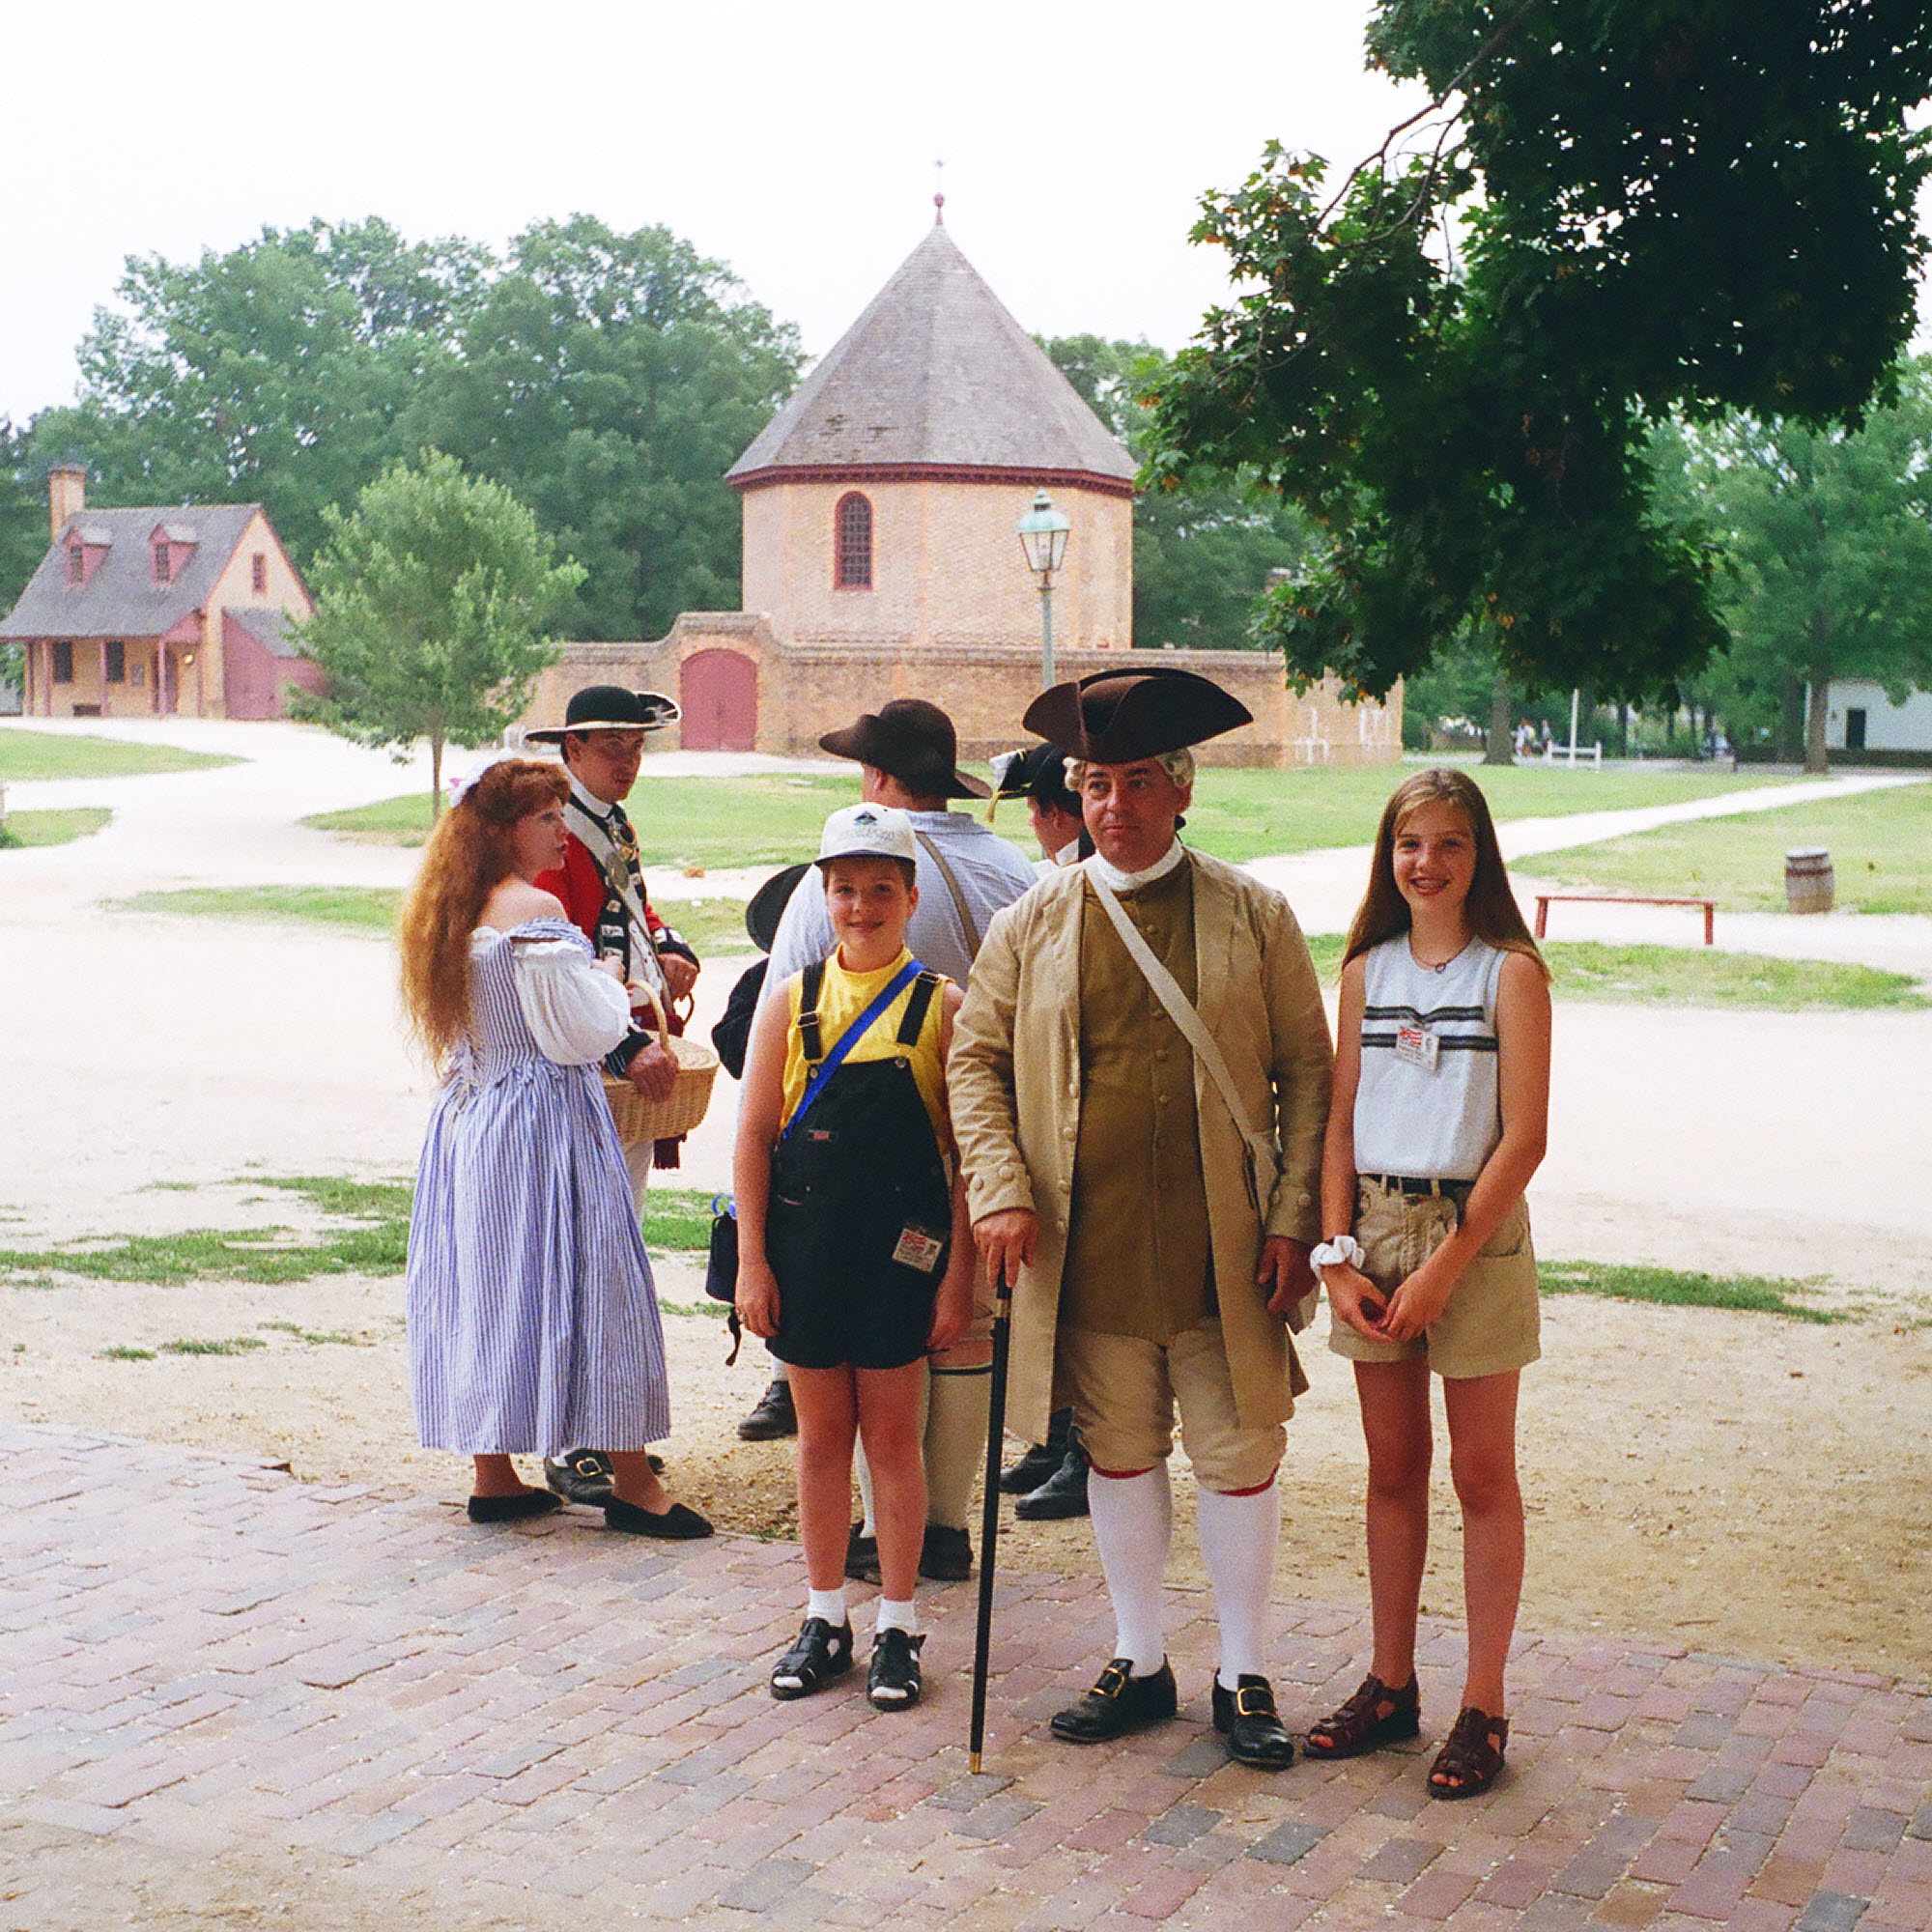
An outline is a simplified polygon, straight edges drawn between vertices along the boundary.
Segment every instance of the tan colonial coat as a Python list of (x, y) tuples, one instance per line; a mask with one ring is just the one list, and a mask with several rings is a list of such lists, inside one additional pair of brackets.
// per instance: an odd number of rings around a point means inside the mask
[[(1270, 1426), (1293, 1412), (1291, 1344), (1254, 1278), (1264, 1235), (1313, 1243), (1320, 1239), (1320, 1173), (1332, 1066), (1332, 1045), (1316, 976), (1299, 927), (1283, 896), (1233, 866), (1190, 850), (1199, 1009), (1224, 1056), (1254, 1128), (1275, 1127), (1281, 1151), (1264, 1217), (1249, 1202), (1240, 1135), (1204, 1066), (1195, 1065), (1195, 1087), (1217, 1293), (1236, 1401), (1245, 1426)], [(1004, 1209), (1032, 1208), (1041, 1224), (1038, 1249), (1014, 1294), (1009, 1424), (1035, 1440), (1044, 1439), (1052, 1399), (1054, 1345), (1080, 1111), (1080, 945), (1087, 895), (1082, 867), (1051, 874), (994, 918), (957, 1018), (948, 1074), (950, 1103), (975, 1223)]]

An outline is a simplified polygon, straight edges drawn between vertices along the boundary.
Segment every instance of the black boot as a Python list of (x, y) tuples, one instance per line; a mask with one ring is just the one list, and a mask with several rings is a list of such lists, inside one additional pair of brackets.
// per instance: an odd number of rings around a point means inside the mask
[(1049, 1480), (1064, 1463), (1071, 1423), (1071, 1408), (1062, 1408), (1051, 1413), (1046, 1442), (1028, 1449), (1015, 1463), (1002, 1474), (998, 1485), (1005, 1493), (1026, 1495)]
[(750, 1441), (771, 1440), (796, 1435), (798, 1425), (791, 1392), (787, 1380), (775, 1378), (754, 1407), (736, 1427), (739, 1438)]
[(1065, 1520), (1089, 1516), (1089, 1461), (1076, 1434), (1070, 1437), (1063, 1463), (1041, 1486), (1017, 1499), (1015, 1517), (1027, 1520)]

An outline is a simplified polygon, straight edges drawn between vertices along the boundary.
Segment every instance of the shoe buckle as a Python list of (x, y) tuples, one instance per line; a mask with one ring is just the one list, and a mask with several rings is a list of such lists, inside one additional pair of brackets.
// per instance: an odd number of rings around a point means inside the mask
[(1235, 1692), (1235, 1712), (1237, 1718), (1263, 1717), (1274, 1719), (1278, 1716), (1270, 1689), (1264, 1686), (1243, 1686)]
[(1117, 1699), (1124, 1690), (1130, 1679), (1131, 1670), (1118, 1662), (1110, 1662), (1103, 1670), (1094, 1687), (1094, 1694), (1111, 1699)]

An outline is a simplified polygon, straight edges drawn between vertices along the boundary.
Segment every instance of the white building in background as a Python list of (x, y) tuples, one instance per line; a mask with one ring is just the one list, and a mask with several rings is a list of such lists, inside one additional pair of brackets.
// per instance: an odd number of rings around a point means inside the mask
[(1932, 754), (1932, 692), (1913, 690), (1901, 703), (1893, 703), (1881, 684), (1866, 680), (1833, 680), (1829, 689), (1826, 735), (1828, 751), (1854, 753), (1861, 752), (1912, 752)]

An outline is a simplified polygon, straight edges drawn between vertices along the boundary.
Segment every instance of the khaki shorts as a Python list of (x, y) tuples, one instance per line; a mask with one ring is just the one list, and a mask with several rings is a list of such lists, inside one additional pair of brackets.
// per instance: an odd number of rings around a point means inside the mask
[[(1444, 1378), (1466, 1379), (1518, 1370), (1540, 1358), (1539, 1285), (1525, 1201), (1520, 1198), (1459, 1279), (1440, 1317), (1420, 1338), (1405, 1344), (1369, 1341), (1330, 1313), (1329, 1349), (1355, 1362), (1394, 1362), (1423, 1357)], [(1373, 1184), (1359, 1183), (1354, 1236), (1367, 1253), (1363, 1272), (1383, 1293), (1390, 1293), (1452, 1234), (1461, 1215), (1458, 1204), (1450, 1197), (1387, 1194)]]
[(1280, 1425), (1250, 1429), (1240, 1425), (1219, 1320), (1181, 1333), (1166, 1350), (1151, 1341), (1062, 1327), (1056, 1344), (1056, 1393), (1070, 1406), (1085, 1447), (1097, 1471), (1122, 1473), (1150, 1468), (1172, 1454), (1177, 1403), (1183, 1443), (1199, 1484), (1224, 1493), (1261, 1488), (1270, 1480), (1284, 1456), (1287, 1431)]

